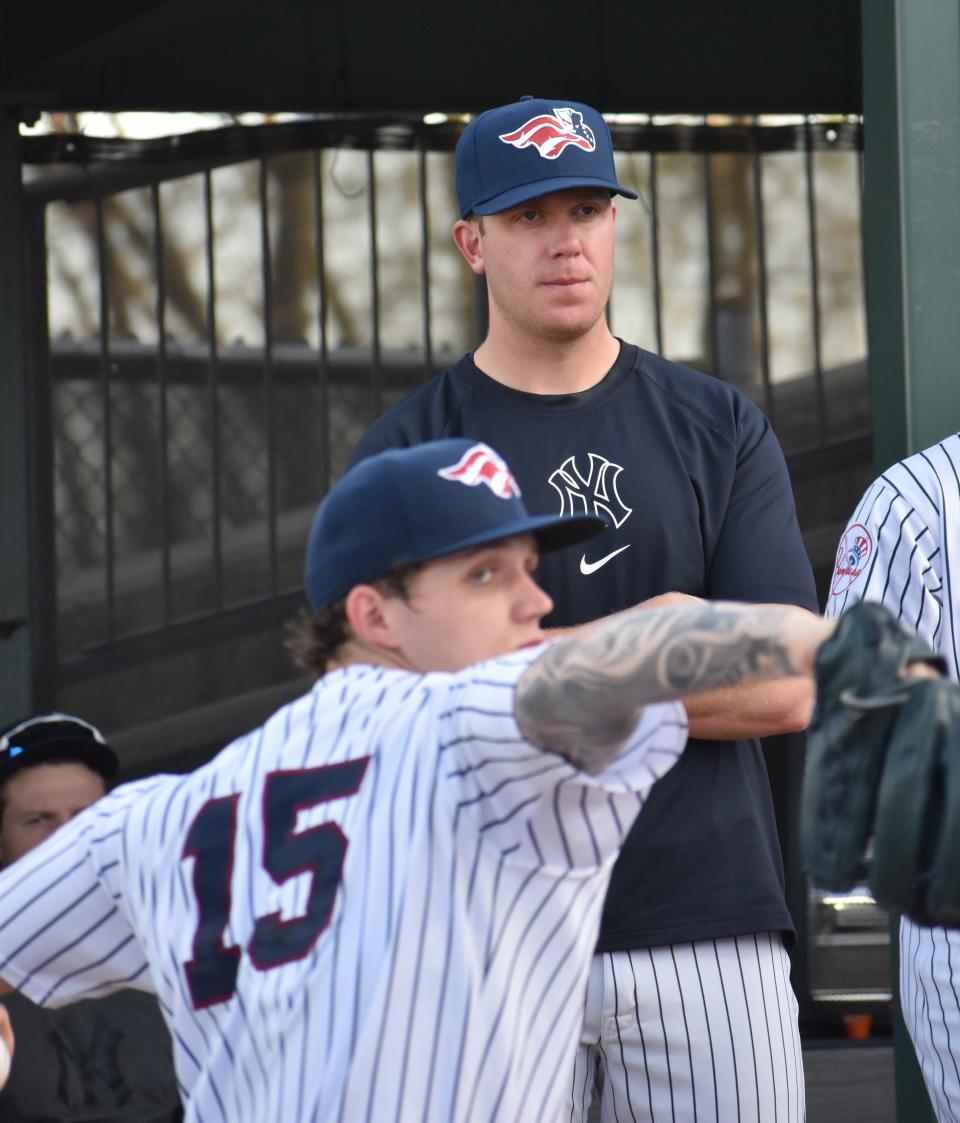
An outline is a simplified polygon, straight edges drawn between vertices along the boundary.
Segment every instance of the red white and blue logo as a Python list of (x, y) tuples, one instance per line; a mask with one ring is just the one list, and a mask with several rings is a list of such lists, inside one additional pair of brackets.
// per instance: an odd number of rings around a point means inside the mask
[(874, 552), (873, 542), (869, 531), (861, 524), (852, 524), (845, 532), (839, 544), (831, 590), (831, 596), (837, 596), (849, 589), (862, 574)]
[(467, 450), (456, 464), (438, 471), (438, 475), (442, 478), (470, 486), (486, 485), (498, 498), (509, 499), (513, 497), (520, 497), (520, 489), (507, 465), (500, 456), (485, 444), (479, 443)]
[(596, 151), (596, 141), (594, 133), (584, 122), (582, 112), (568, 107), (555, 107), (553, 114), (542, 114), (531, 118), (517, 129), (508, 133), (500, 134), (499, 139), (506, 144), (522, 149), (532, 145), (536, 147), (541, 157), (552, 160), (557, 158), (569, 146), (575, 146), (587, 152)]

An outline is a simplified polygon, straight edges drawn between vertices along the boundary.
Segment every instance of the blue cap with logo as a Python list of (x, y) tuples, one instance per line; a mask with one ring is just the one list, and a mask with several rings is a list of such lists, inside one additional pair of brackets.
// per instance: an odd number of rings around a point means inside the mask
[(17, 771), (53, 760), (64, 759), (84, 764), (99, 774), (108, 784), (118, 772), (119, 759), (98, 729), (82, 719), (60, 712), (38, 714), (14, 723), (0, 731), (0, 784)]
[(491, 215), (550, 192), (576, 187), (597, 187), (635, 200), (638, 194), (617, 182), (610, 131), (601, 115), (588, 105), (563, 99), (537, 99), (527, 96), (517, 102), (486, 111), (474, 119), (463, 132), (456, 149), (456, 183), (461, 218), (470, 214)]
[(546, 552), (585, 540), (604, 529), (603, 519), (590, 515), (530, 516), (521, 498), (519, 488), (503, 458), (486, 445), (463, 437), (382, 452), (352, 467), (320, 504), (308, 539), (304, 584), (311, 609), (317, 614), (359, 584), (377, 581), (396, 569), (521, 534), (533, 533), (541, 550)]

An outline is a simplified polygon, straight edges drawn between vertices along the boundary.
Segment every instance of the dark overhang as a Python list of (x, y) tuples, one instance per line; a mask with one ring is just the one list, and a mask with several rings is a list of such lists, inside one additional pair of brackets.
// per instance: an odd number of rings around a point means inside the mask
[(0, 4), (0, 103), (16, 109), (285, 110), (320, 111), (469, 111), (528, 93), (584, 99), (608, 112), (689, 113), (859, 113), (861, 106), (859, 3), (854, 0), (808, 0), (804, 5), (750, 0), (677, 0), (673, 3), (614, 0), (529, 4), (492, 0), (474, 9), (435, 0), (334, 0), (126, 0), (93, 0), (68, 6), (58, 0)]

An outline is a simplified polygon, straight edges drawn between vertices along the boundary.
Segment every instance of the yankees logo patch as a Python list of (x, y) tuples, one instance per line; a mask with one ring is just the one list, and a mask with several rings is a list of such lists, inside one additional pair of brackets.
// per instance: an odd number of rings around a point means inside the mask
[(595, 453), (587, 453), (586, 472), (577, 462), (577, 456), (570, 456), (549, 476), (549, 482), (560, 495), (562, 515), (579, 514), (596, 514), (619, 528), (632, 513), (632, 508), (626, 506), (620, 498), (617, 487), (617, 480), (624, 468)]
[(839, 544), (831, 590), (831, 596), (836, 596), (848, 590), (862, 574), (873, 554), (874, 547), (870, 533), (862, 524), (855, 524), (847, 528)]
[(543, 158), (552, 160), (557, 158), (570, 145), (592, 153), (596, 148), (595, 134), (584, 122), (582, 113), (569, 107), (555, 107), (553, 114), (542, 114), (531, 118), (517, 129), (499, 136), (500, 141), (520, 149), (533, 145)]
[(456, 464), (438, 471), (439, 477), (470, 486), (485, 484), (497, 496), (504, 499), (521, 496), (521, 492), (511, 472), (500, 456), (485, 444), (479, 443), (467, 450)]
[[(560, 495), (562, 515), (581, 514), (595, 514), (619, 529), (633, 512), (620, 498), (617, 482), (623, 467), (596, 453), (587, 453), (586, 472), (575, 456), (570, 456), (549, 476), (549, 482)], [(591, 575), (630, 547), (628, 543), (598, 558), (588, 559), (585, 553), (580, 560), (580, 572), (585, 576)]]

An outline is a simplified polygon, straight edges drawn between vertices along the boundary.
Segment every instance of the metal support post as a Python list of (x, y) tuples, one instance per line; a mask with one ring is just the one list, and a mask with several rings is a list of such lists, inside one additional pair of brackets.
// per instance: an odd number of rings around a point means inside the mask
[[(865, 202), (864, 221), (868, 325), (875, 462), (878, 471), (960, 428), (960, 380), (957, 376), (960, 332), (960, 5), (956, 0), (866, 0), (862, 6), (865, 161)], [(934, 1119), (917, 1062), (898, 1008), (895, 1027), (897, 1118), (901, 1123), (919, 1123)], [(891, 924), (892, 978), (898, 980), (896, 917)]]
[(16, 115), (0, 113), (0, 723), (5, 724), (31, 709), (33, 701), (30, 602), (30, 554), (28, 380), (22, 244), (23, 202), (21, 184), (20, 142)]

